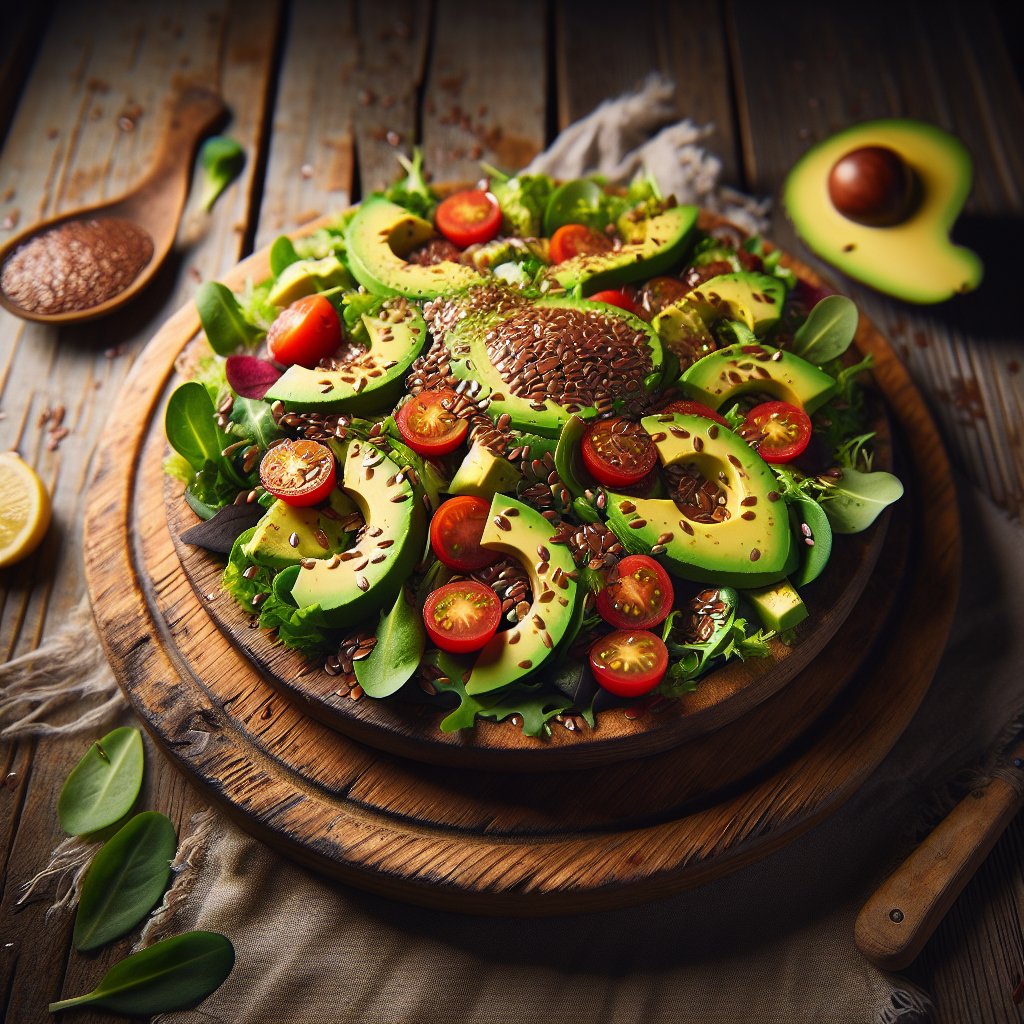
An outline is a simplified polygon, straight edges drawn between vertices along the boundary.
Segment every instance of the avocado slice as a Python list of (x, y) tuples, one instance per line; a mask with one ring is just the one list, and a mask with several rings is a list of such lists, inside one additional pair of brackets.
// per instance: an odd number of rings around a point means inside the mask
[(489, 498), (500, 492), (508, 492), (514, 490), (522, 476), (518, 469), (503, 456), (497, 454), (478, 442), (474, 442), (453, 477), (447, 489), (448, 493), (455, 495), (471, 495)]
[(766, 586), (783, 578), (796, 567), (798, 554), (792, 537), (786, 505), (776, 490), (776, 479), (765, 462), (737, 434), (703, 417), (678, 414), (647, 416), (640, 422), (655, 443), (662, 466), (691, 462), (709, 479), (718, 481), (726, 494), (730, 517), (721, 523), (696, 523), (683, 516), (672, 499), (635, 499), (619, 493), (607, 493), (608, 525), (630, 553), (648, 553), (657, 545), (666, 549), (660, 557), (679, 578), (742, 588)]
[(808, 610), (797, 591), (788, 580), (784, 579), (770, 586), (746, 591), (745, 595), (751, 602), (763, 626), (767, 629), (781, 633), (791, 629), (808, 617)]
[[(573, 378), (585, 376), (589, 366), (608, 374), (608, 390), (625, 402), (632, 384), (616, 374), (611, 365), (618, 352), (629, 352), (641, 345), (646, 349), (644, 374), (637, 378), (636, 389), (660, 385), (663, 368), (662, 344), (655, 331), (639, 317), (611, 305), (551, 295), (532, 302), (506, 289), (471, 290), (448, 302), (453, 304), (441, 316), (452, 325), (443, 338), (450, 355), (450, 370), (457, 379), (473, 382), (477, 390), (469, 392), (478, 400), (488, 399), (487, 413), (496, 420), (507, 413), (511, 427), (555, 438), (573, 413), (586, 420), (597, 415), (597, 406), (568, 403), (563, 406), (551, 397), (529, 398), (514, 394), (502, 373), (520, 366), (538, 381), (561, 369), (565, 362), (562, 340), (568, 335), (608, 338), (608, 345), (592, 343), (578, 345), (579, 367)], [(531, 358), (527, 349), (536, 337), (538, 358)], [(488, 344), (500, 351), (500, 357), (493, 363)]]
[[(787, 291), (785, 284), (781, 279), (772, 275), (744, 271), (719, 275), (708, 280), (693, 290), (680, 301), (696, 308), (705, 323), (710, 324), (723, 317), (743, 322), (758, 337), (764, 335), (780, 318)], [(665, 317), (668, 310), (663, 310), (655, 320), (655, 329), (658, 330), (658, 321)]]
[(369, 621), (383, 608), (392, 606), (399, 590), (421, 557), (425, 541), (425, 512), (408, 478), (398, 479), (399, 467), (382, 451), (368, 442), (354, 441), (349, 445), (344, 464), (342, 487), (355, 503), (366, 522), (352, 547), (330, 558), (303, 563), (291, 585), (290, 598), (300, 608), (306, 609), (311, 623), (330, 628), (342, 628)]
[(585, 295), (607, 288), (663, 273), (681, 261), (693, 237), (699, 211), (695, 205), (676, 206), (647, 219), (642, 241), (626, 243), (621, 248), (598, 254), (576, 256), (555, 265), (546, 272), (546, 279), (568, 290), (580, 286)]
[(402, 297), (385, 299), (375, 315), (365, 314), (361, 317), (369, 339), (369, 347), (340, 369), (330, 370), (293, 365), (271, 386), (265, 397), (267, 401), (281, 401), (288, 408), (318, 411), (342, 411), (359, 414), (390, 408), (403, 393), (405, 375), (423, 348), (427, 338), (426, 326), (417, 307)]
[(280, 499), (273, 502), (256, 525), (250, 539), (242, 547), (242, 552), (249, 560), (268, 567), (279, 569), (298, 563), (302, 559), (320, 559), (329, 558), (347, 547), (350, 534), (342, 526), (343, 522), (357, 510), (351, 498), (342, 490), (336, 488), (330, 495), (326, 505), (301, 507), (288, 504)]
[(735, 344), (708, 354), (686, 369), (679, 380), (679, 386), (687, 398), (699, 401), (715, 410), (737, 395), (752, 391), (768, 393), (783, 401), (802, 408), (810, 415), (836, 393), (837, 383), (833, 378), (809, 362), (789, 352), (763, 345), (749, 345)]
[(461, 289), (484, 282), (483, 276), (470, 266), (447, 260), (427, 267), (408, 262), (405, 257), (410, 250), (435, 236), (434, 225), (382, 197), (376, 196), (368, 199), (361, 204), (348, 226), (345, 237), (351, 271), (356, 280), (372, 293), (382, 295), (402, 295), (415, 298), (434, 298), (442, 293)]
[(335, 287), (350, 288), (354, 285), (352, 277), (336, 255), (330, 254), (320, 259), (303, 259), (290, 264), (281, 271), (268, 293), (268, 301), (277, 306), (284, 307), (305, 296)]
[[(913, 303), (936, 303), (976, 288), (982, 279), (983, 266), (975, 253), (950, 241), (949, 234), (971, 188), (972, 168), (970, 154), (958, 139), (933, 125), (909, 119), (892, 119), (867, 122), (844, 130), (813, 147), (793, 166), (785, 182), (782, 201), (798, 234), (816, 254), (849, 276), (878, 290)], [(887, 226), (870, 226), (851, 219), (838, 211), (830, 198), (829, 176), (836, 163), (850, 153), (868, 147), (881, 147), (898, 153), (917, 181), (917, 203), (901, 221)]]
[(492, 500), (488, 522), (481, 538), (482, 545), (519, 559), (528, 573), (533, 600), (529, 612), (512, 628), (497, 633), (477, 656), (466, 685), (466, 692), (471, 695), (485, 693), (503, 688), (534, 671), (550, 656), (570, 625), (577, 596), (577, 585), (569, 575), (576, 569), (568, 546), (554, 542), (555, 529), (542, 515), (530, 506), (502, 494), (496, 494)]

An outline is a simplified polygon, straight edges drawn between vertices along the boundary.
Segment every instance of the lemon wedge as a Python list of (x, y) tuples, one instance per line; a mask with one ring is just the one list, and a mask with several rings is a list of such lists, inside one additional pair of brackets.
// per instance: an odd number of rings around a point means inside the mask
[(0, 567), (5, 567), (29, 555), (43, 539), (51, 519), (51, 501), (45, 486), (37, 473), (14, 452), (0, 453)]

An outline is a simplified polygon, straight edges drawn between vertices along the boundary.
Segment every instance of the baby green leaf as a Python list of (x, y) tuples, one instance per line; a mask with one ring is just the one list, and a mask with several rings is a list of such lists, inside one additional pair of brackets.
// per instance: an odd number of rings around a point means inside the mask
[(271, 272), (276, 278), (288, 266), (299, 261), (300, 257), (291, 240), (286, 236), (279, 236), (271, 246), (269, 255)]
[(378, 698), (394, 694), (413, 674), (419, 665), (425, 646), (425, 632), (421, 615), (409, 601), (403, 588), (391, 610), (381, 618), (376, 635), (377, 643), (367, 657), (354, 662), (354, 669), (357, 680), (366, 694)]
[(202, 177), (202, 188), (200, 201), (203, 209), (209, 211), (224, 190), (241, 172), (245, 163), (245, 153), (238, 141), (222, 136), (214, 136), (207, 139), (202, 145), (199, 156), (199, 160)]
[(195, 931), (167, 939), (115, 963), (92, 992), (49, 1004), (50, 1013), (76, 1006), (89, 1005), (133, 1016), (145, 1016), (193, 1007), (222, 984), (234, 966), (234, 948), (226, 937), (216, 933)]
[(97, 948), (129, 931), (146, 916), (166, 890), (171, 874), (170, 862), (176, 850), (177, 840), (174, 828), (168, 818), (158, 812), (146, 811), (135, 816), (101, 847), (93, 859), (84, 878), (74, 926), (73, 941), (76, 948), (83, 951)]
[(215, 281), (205, 281), (197, 290), (195, 301), (202, 326), (211, 347), (218, 355), (229, 355), (241, 348), (250, 346), (263, 334), (262, 330), (247, 321), (235, 296), (225, 285)]
[(887, 506), (900, 498), (905, 490), (897, 477), (883, 471), (863, 472), (847, 468), (842, 470), (842, 478), (822, 495), (822, 506), (835, 532), (843, 534), (857, 533), (867, 529)]
[(92, 745), (70, 774), (63, 787), (58, 802), (58, 816), (63, 830), (73, 836), (95, 832), (116, 822), (127, 814), (136, 800), (142, 783), (144, 756), (141, 734), (138, 729), (123, 727), (114, 730)]
[(229, 443), (229, 439), (217, 428), (214, 421), (215, 407), (206, 388), (196, 381), (189, 381), (178, 387), (170, 397), (165, 414), (165, 432), (171, 447), (187, 460), (196, 472), (202, 471), (208, 462), (218, 463), (222, 460), (221, 450)]
[(843, 295), (829, 295), (816, 304), (801, 327), (796, 331), (793, 341), (793, 352), (816, 365), (820, 366), (842, 355), (852, 342), (858, 325), (858, 312), (855, 304)]

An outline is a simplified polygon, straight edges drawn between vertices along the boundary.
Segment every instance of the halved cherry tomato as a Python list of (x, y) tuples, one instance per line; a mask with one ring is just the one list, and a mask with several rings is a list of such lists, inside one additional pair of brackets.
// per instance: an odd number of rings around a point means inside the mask
[(477, 496), (463, 495), (448, 499), (439, 506), (430, 523), (430, 539), (432, 548), (436, 556), (444, 565), (461, 572), (471, 572), (489, 565), (499, 557), (499, 552), (481, 546), (480, 542), (490, 510), (490, 502)]
[(618, 629), (650, 629), (665, 619), (673, 605), (674, 593), (671, 580), (665, 569), (653, 558), (647, 555), (630, 555), (620, 560), (607, 586), (598, 593), (596, 605), (598, 613), (605, 622)]
[(639, 424), (620, 419), (599, 420), (589, 428), (582, 441), (581, 450), (585, 467), (598, 482), (607, 486), (622, 487), (637, 483), (652, 471), (657, 461), (657, 451), (649, 435)]
[(786, 463), (802, 454), (810, 442), (812, 430), (811, 420), (804, 410), (785, 402), (775, 401), (761, 404), (750, 410), (740, 431), (744, 437), (767, 463)]
[(270, 493), (292, 506), (307, 506), (316, 504), (326, 499), (336, 485), (336, 465), (334, 455), (328, 447), (315, 441), (302, 439), (282, 441), (270, 448), (263, 457), (259, 470), (260, 480), (264, 488)]
[(573, 223), (561, 226), (554, 233), (550, 241), (550, 256), (552, 261), (557, 264), (578, 255), (592, 255), (605, 252), (612, 248), (612, 242), (607, 236), (585, 225)]
[(597, 682), (605, 689), (619, 696), (630, 697), (640, 696), (652, 690), (663, 678), (668, 666), (668, 651), (663, 641), (651, 631), (630, 629), (617, 631), (599, 638), (590, 648), (589, 662)]
[(398, 428), (404, 442), (418, 454), (430, 458), (445, 455), (456, 449), (465, 439), (468, 429), (467, 422), (450, 412), (457, 396), (449, 389), (422, 392), (412, 398), (399, 409), (395, 417)]
[(601, 302), (616, 306), (636, 315), (639, 311), (639, 307), (624, 291), (612, 289), (597, 292), (587, 297), (588, 301)]
[(299, 365), (312, 369), (323, 359), (331, 355), (340, 345), (342, 338), (341, 322), (336, 310), (329, 300), (320, 294), (313, 294), (297, 300), (284, 309), (272, 323), (267, 335), (267, 344), (270, 355), (276, 362), (285, 365)]
[(459, 191), (441, 202), (435, 211), (435, 223), (439, 231), (454, 244), (462, 248), (475, 244), (487, 242), (498, 235), (502, 222), (502, 214), (497, 200), (492, 193), (478, 189)]
[(501, 601), (492, 588), (473, 580), (461, 580), (443, 586), (429, 594), (424, 605), (423, 614), (426, 630), (432, 642), (441, 649), (453, 653), (463, 653), (481, 649), (495, 634), (501, 618)]
[(710, 419), (728, 428), (728, 422), (714, 410), (701, 403), (690, 400), (676, 399), (657, 409), (657, 413), (677, 413), (687, 415), (695, 415)]

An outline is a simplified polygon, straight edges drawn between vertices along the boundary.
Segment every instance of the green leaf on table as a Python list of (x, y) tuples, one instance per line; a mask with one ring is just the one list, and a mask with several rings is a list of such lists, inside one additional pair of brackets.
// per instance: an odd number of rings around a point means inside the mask
[(165, 892), (171, 875), (170, 863), (175, 854), (177, 839), (174, 827), (167, 817), (157, 812), (147, 811), (135, 816), (101, 847), (93, 859), (84, 877), (73, 932), (73, 942), (76, 949), (83, 951), (97, 948), (129, 931), (145, 917)]
[(69, 835), (76, 836), (95, 832), (120, 820), (130, 811), (140, 791), (144, 766), (144, 753), (141, 734), (137, 728), (122, 727), (114, 730), (92, 745), (67, 778), (58, 801), (58, 814), (61, 826)]
[(421, 614), (409, 601), (403, 587), (393, 607), (386, 615), (382, 615), (376, 634), (376, 644), (368, 656), (355, 662), (353, 666), (357, 681), (367, 695), (377, 698), (386, 697), (396, 692), (412, 677), (419, 665), (425, 646), (425, 631)]
[(839, 357), (849, 348), (857, 329), (859, 315), (856, 305), (847, 297), (840, 295), (829, 295), (816, 304), (804, 322), (796, 332), (793, 339), (793, 352), (802, 358), (819, 366)]
[(820, 496), (821, 505), (836, 533), (847, 534), (860, 532), (868, 528), (885, 508), (900, 498), (905, 493), (901, 481), (892, 474), (882, 471), (866, 472), (845, 468), (840, 479)]
[(205, 386), (195, 381), (189, 381), (179, 386), (170, 396), (165, 415), (165, 433), (172, 448), (188, 461), (196, 472), (202, 471), (208, 462), (218, 463), (222, 460), (222, 451), (228, 442), (227, 436), (219, 430), (214, 421), (215, 406)]
[(200, 202), (203, 209), (209, 211), (222, 193), (240, 174), (245, 164), (245, 151), (236, 140), (222, 136), (214, 136), (205, 140), (200, 150), (199, 161), (202, 182)]
[(204, 332), (213, 351), (221, 355), (229, 355), (242, 348), (251, 347), (264, 332), (246, 320), (242, 308), (230, 289), (217, 281), (207, 281), (199, 286), (195, 298), (196, 305)]
[(49, 1004), (50, 1013), (78, 1006), (89, 1005), (132, 1016), (147, 1016), (193, 1007), (222, 984), (231, 972), (235, 959), (233, 946), (225, 936), (211, 932), (195, 931), (164, 940), (126, 958), (114, 965), (91, 992)]

